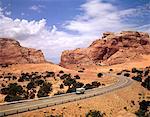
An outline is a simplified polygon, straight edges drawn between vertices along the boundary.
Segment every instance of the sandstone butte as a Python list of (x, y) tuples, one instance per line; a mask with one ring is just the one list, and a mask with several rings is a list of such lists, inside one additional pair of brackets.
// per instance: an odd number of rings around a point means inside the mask
[(60, 65), (64, 67), (75, 65), (101, 65), (99, 66), (108, 65), (112, 65), (124, 63), (129, 61), (133, 61), (137, 59), (139, 60), (142, 59), (141, 56), (146, 54), (146, 55), (150, 54), (150, 37), (148, 33), (132, 31), (122, 31), (124, 32), (117, 33), (107, 32), (103, 34), (102, 38), (95, 41), (88, 47), (86, 48), (81, 48), (73, 50), (67, 50), (63, 52), (62, 52)]
[(43, 63), (47, 61), (44, 58), (44, 56), (41, 50), (38, 50), (30, 48), (22, 47), (19, 42), (13, 39), (1, 38), (0, 39), (0, 64), (19, 64), (34, 63)]

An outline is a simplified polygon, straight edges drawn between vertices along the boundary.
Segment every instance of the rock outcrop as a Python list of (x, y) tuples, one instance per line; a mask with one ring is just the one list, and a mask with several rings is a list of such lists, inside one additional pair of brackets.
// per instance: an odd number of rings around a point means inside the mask
[(87, 48), (72, 50), (68, 50), (63, 52), (61, 56), (61, 61), (60, 65), (64, 67), (68, 66), (69, 65), (88, 65), (92, 64), (103, 65), (110, 65), (123, 63), (132, 60), (136, 60), (134, 59), (140, 58), (140, 55), (145, 54), (150, 54), (150, 37), (148, 33), (132, 31), (122, 31), (124, 32), (114, 34), (116, 33), (107, 32), (103, 34), (102, 39), (99, 39), (95, 41)]
[(30, 48), (22, 47), (19, 42), (13, 39), (1, 38), (0, 39), (0, 64), (16, 64), (20, 63), (18, 64), (33, 63), (41, 63), (46, 62), (44, 58), (44, 56), (41, 50), (38, 50)]

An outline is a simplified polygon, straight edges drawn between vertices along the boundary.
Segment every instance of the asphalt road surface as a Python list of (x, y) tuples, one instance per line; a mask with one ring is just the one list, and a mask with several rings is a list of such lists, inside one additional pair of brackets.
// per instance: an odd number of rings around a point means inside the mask
[(78, 95), (74, 93), (65, 94), (57, 96), (43, 98), (39, 99), (35, 99), (22, 101), (17, 102), (7, 103), (0, 104), (0, 116), (5, 116), (19, 113), (24, 112), (25, 112), (42, 108), (47, 107), (53, 106), (55, 105), (62, 104), (75, 101), (84, 99), (99, 95), (102, 95), (106, 93), (111, 92), (118, 89), (129, 86), (132, 82), (132, 80), (131, 79), (124, 76), (120, 76), (108, 74), (106, 75), (115, 76), (118, 78), (118, 81), (115, 83), (109, 86), (101, 87), (89, 90), (86, 90), (84, 94), (78, 94)]

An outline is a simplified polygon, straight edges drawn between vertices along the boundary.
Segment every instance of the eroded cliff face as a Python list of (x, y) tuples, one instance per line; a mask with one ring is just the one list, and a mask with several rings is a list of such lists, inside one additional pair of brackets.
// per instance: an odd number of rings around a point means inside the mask
[(132, 31), (124, 31), (120, 33), (114, 33), (108, 32), (104, 33), (102, 39), (99, 39), (95, 41), (87, 48), (72, 50), (68, 50), (63, 52), (61, 56), (61, 61), (60, 65), (64, 67), (66, 67), (69, 65), (88, 65), (93, 64), (106, 65), (110, 65), (123, 63), (128, 61), (137, 59), (138, 57), (139, 59), (142, 54), (150, 54), (150, 37), (148, 33)]
[(19, 43), (19, 42), (13, 39), (1, 38), (0, 39), (0, 64), (15, 64), (22, 63), (20, 64), (31, 63), (42, 63), (46, 62), (44, 58), (44, 56), (41, 50), (38, 50), (30, 48), (22, 47)]

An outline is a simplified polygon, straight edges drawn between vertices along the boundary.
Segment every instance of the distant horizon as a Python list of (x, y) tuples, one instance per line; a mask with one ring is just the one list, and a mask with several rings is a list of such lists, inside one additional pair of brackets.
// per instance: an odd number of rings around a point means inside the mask
[(45, 59), (51, 62), (59, 64), (61, 52), (65, 50), (71, 50), (71, 49), (88, 47), (93, 41), (101, 37), (103, 32), (120, 32), (124, 30), (133, 30), (139, 31), (146, 32), (150, 34), (150, 20), (150, 4), (149, 0), (137, 0), (133, 2), (130, 0), (119, 1), (115, 0), (20, 0), (22, 1), (16, 0), (0, 0), (0, 37), (13, 38), (20, 42), (21, 46), (39, 49), (44, 53)]

